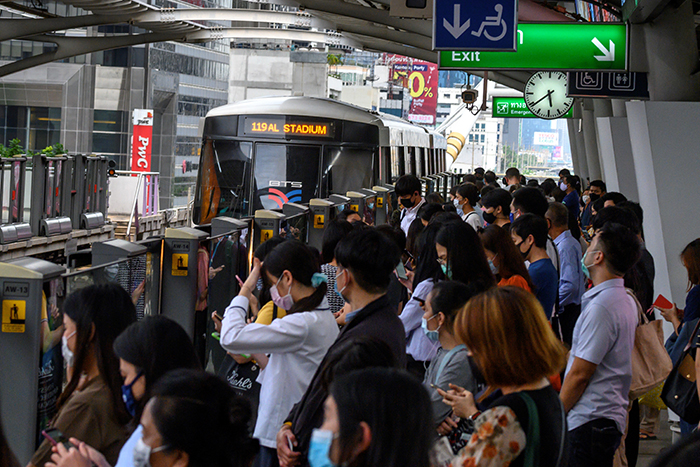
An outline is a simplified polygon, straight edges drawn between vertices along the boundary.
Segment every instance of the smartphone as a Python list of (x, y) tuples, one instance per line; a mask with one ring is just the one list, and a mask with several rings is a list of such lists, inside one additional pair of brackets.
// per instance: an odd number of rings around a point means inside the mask
[(218, 311), (215, 311), (214, 313), (216, 317), (217, 317), (219, 321), (223, 321), (224, 318), (223, 317)]
[(74, 446), (65, 436), (61, 431), (55, 428), (49, 428), (47, 430), (43, 430), (42, 434), (53, 446), (57, 446), (61, 442), (67, 450)]
[(400, 279), (407, 280), (408, 278), (405, 268), (402, 262), (399, 262), (395, 269), (397, 275)]
[(673, 307), (673, 303), (671, 302), (666, 298), (662, 295), (659, 295), (656, 300), (653, 304), (656, 307), (660, 308), (669, 309)]
[(434, 384), (433, 385), (431, 382), (430, 387), (434, 389), (439, 389), (439, 387)]
[(294, 452), (294, 448), (293, 444), (291, 440), (291, 438), (287, 438), (288, 444), (288, 448), (289, 446), (290, 451)]

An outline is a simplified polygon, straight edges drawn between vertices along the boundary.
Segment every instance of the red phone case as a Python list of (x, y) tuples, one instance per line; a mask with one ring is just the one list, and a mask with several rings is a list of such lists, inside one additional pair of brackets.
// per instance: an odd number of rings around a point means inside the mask
[(653, 304), (656, 307), (667, 309), (669, 309), (673, 307), (673, 303), (671, 302), (662, 295), (659, 295), (656, 300)]

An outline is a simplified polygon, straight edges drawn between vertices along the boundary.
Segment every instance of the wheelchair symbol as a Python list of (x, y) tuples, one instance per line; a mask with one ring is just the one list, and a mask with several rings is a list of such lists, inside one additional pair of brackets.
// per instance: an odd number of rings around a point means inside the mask
[[(479, 37), (483, 34), (488, 40), (495, 42), (501, 40), (505, 35), (507, 31), (507, 26), (505, 20), (502, 19), (503, 7), (501, 4), (496, 4), (494, 8), (496, 12), (496, 16), (487, 16), (481, 24), (478, 31), (472, 31), (472, 35)], [(485, 28), (490, 26), (503, 27), (500, 35), (494, 37), (487, 31), (485, 31)]]

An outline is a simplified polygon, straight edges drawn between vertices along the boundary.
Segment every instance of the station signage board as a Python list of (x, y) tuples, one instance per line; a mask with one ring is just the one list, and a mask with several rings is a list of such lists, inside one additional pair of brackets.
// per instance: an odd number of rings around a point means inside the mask
[(567, 95), (573, 97), (608, 98), (614, 97), (632, 99), (649, 99), (648, 81), (646, 73), (638, 72), (590, 72), (572, 72), (568, 73), (567, 88)]
[(464, 0), (434, 0), (433, 27), (433, 50), (485, 50), (516, 51), (516, 36), (518, 0), (500, 0), (496, 2), (480, 1), (464, 2)]
[(628, 33), (626, 24), (610, 23), (520, 23), (517, 27), (517, 52), (471, 51), (450, 50), (439, 52), (439, 68), (445, 70), (589, 70), (626, 71), (628, 63)]
[[(523, 97), (493, 97), (492, 117), (497, 118), (539, 118), (528, 109)], [(563, 118), (573, 118), (573, 107), (567, 113)]]

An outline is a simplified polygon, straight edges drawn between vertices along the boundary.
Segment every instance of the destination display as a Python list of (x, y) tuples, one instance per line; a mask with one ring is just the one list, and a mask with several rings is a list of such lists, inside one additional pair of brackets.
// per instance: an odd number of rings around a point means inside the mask
[(295, 136), (327, 138), (331, 138), (335, 137), (335, 131), (333, 122), (304, 121), (287, 119), (283, 117), (245, 117), (244, 124), (243, 134), (247, 136), (276, 136), (280, 137)]
[(521, 23), (517, 27), (517, 52), (471, 51), (441, 51), (439, 55), (439, 68), (445, 70), (610, 70), (626, 71), (628, 51), (627, 28), (625, 24), (606, 23)]

